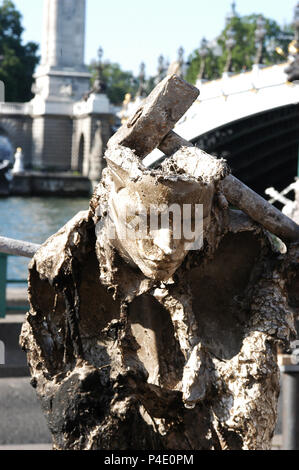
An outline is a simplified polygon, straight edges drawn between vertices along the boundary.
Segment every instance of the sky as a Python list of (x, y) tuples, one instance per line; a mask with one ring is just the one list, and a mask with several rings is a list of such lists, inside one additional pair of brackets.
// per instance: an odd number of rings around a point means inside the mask
[[(176, 60), (178, 47), (183, 46), (186, 57), (198, 47), (202, 37), (210, 40), (216, 37), (224, 27), (226, 14), (231, 10), (232, 0), (95, 0), (87, 0), (85, 60), (86, 64), (96, 58), (99, 45), (104, 48), (104, 60), (119, 63), (123, 70), (129, 70), (138, 75), (140, 63), (145, 62), (147, 75), (156, 75), (158, 57), (162, 54), (171, 62)], [(292, 21), (296, 0), (236, 0), (236, 11), (241, 15), (260, 13), (267, 17), (275, 20), (282, 25)], [(40, 44), (42, 37), (42, 17), (44, 0), (13, 0), (17, 8), (23, 14), (23, 26), (25, 30), (23, 37), (24, 42), (34, 41)]]

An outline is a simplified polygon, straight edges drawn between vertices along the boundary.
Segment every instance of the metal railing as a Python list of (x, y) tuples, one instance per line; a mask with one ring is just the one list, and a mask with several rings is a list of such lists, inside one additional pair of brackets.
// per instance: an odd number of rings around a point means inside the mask
[(22, 114), (22, 115), (30, 113), (32, 106), (30, 103), (17, 103), (1, 102), (0, 105), (0, 110), (1, 114)]
[(7, 284), (27, 284), (27, 280), (19, 279), (7, 279), (7, 264), (8, 256), (20, 256), (30, 258), (34, 255), (37, 250), (39, 249), (40, 245), (30, 243), (11, 239), (3, 237), (0, 237), (0, 318), (5, 318), (6, 312), (10, 310), (17, 311), (26, 311), (28, 306), (12, 306), (14, 307), (7, 306), (6, 295)]
[(6, 254), (0, 253), (0, 318), (5, 318), (6, 312), (10, 310), (17, 311), (26, 311), (28, 306), (14, 306), (12, 307), (7, 305), (6, 294), (7, 284), (22, 284), (27, 283), (27, 280), (21, 279), (7, 279), (7, 272), (8, 256), (12, 256)]
[[(288, 193), (298, 188), (299, 183), (299, 179), (298, 181), (292, 183), (283, 190), (283, 191), (279, 192), (272, 187), (270, 187), (265, 190), (265, 194), (271, 197), (270, 201), (268, 202), (272, 204), (277, 201), (278, 201), (285, 205), (293, 201), (290, 200), (285, 197)], [(299, 159), (298, 162), (299, 164)]]

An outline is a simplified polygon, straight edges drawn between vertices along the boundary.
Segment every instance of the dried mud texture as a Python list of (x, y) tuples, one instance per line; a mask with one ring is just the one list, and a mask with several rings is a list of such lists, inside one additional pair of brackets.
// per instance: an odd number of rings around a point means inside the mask
[(186, 450), (269, 449), (276, 423), (279, 386), (279, 372), (276, 359), (278, 345), (286, 348), (295, 334), (293, 317), (298, 305), (297, 295), (299, 246), (295, 244), (289, 246), (286, 254), (280, 253), (275, 246), (275, 239), (241, 212), (229, 209), (216, 189), (202, 249), (189, 252), (175, 274), (165, 282), (145, 277), (137, 267), (130, 264), (109, 244), (99, 226), (106, 213), (111, 172), (108, 167), (92, 199), (89, 211), (80, 213), (42, 246), (31, 262), (29, 276), (29, 298), (31, 307), (21, 332), (21, 345), (27, 353), (32, 379), (52, 434), (54, 449), (104, 449), (108, 450), (157, 449)]

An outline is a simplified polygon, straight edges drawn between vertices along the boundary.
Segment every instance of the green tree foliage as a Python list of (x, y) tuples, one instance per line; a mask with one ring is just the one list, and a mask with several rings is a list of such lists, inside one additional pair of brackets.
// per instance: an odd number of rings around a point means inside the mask
[[(236, 45), (233, 50), (232, 57), (233, 71), (237, 73), (251, 69), (255, 59), (256, 53), (256, 42), (255, 38), (256, 22), (259, 16), (258, 14), (254, 14), (247, 16), (234, 16), (226, 26), (217, 39), (218, 48), (221, 54), (216, 54), (214, 49), (209, 48), (206, 59), (205, 78), (210, 80), (220, 78), (223, 72), (227, 58), (228, 53), (225, 44), (227, 37), (227, 32), (230, 27), (234, 30), (235, 34)], [(266, 31), (264, 53), (264, 64), (269, 65), (279, 63), (287, 60), (275, 51), (276, 46), (280, 46), (286, 57), (288, 45), (290, 41), (289, 37), (292, 32), (290, 27), (281, 28), (274, 20), (264, 18)], [(197, 49), (189, 56), (189, 66), (187, 71), (186, 80), (191, 83), (195, 83), (200, 69), (201, 58)]]
[(38, 45), (32, 42), (26, 44), (22, 44), (22, 34), (24, 29), (21, 24), (22, 17), (15, 7), (11, 0), (3, 0), (0, 6), (0, 79), (5, 83), (5, 97), (6, 101), (15, 102), (25, 102), (30, 100), (33, 96), (31, 92), (31, 88), (34, 80), (33, 77), (34, 70), (39, 61), (37, 54)]
[[(106, 61), (102, 65), (102, 79), (106, 86), (106, 91), (107, 95), (112, 103), (116, 105), (120, 105), (123, 101), (126, 93), (131, 93), (132, 97), (136, 94), (138, 87), (138, 80), (134, 76), (132, 72), (125, 71), (121, 70), (119, 64)], [(95, 61), (91, 63), (90, 68), (92, 75), (91, 83), (93, 84), (95, 79), (97, 75), (97, 62)]]

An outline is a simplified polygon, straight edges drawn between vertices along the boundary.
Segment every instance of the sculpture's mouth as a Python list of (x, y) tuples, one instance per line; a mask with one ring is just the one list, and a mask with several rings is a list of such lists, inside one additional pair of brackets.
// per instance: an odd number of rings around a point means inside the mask
[(168, 267), (168, 268), (178, 264), (181, 262), (181, 259), (169, 261), (161, 260), (155, 260), (145, 259), (145, 262), (154, 266), (166, 268)]
[(174, 274), (181, 264), (183, 260), (181, 258), (178, 260), (173, 260), (169, 261), (161, 260), (155, 260), (143, 259), (143, 264), (139, 264), (139, 268), (143, 273), (147, 277), (158, 280), (162, 281), (166, 280)]
[(159, 260), (155, 259), (151, 259), (146, 257), (143, 257), (145, 263), (154, 266), (164, 268), (168, 268), (172, 267), (181, 263), (184, 258), (184, 257), (181, 256), (176, 258), (166, 259), (164, 258)]

